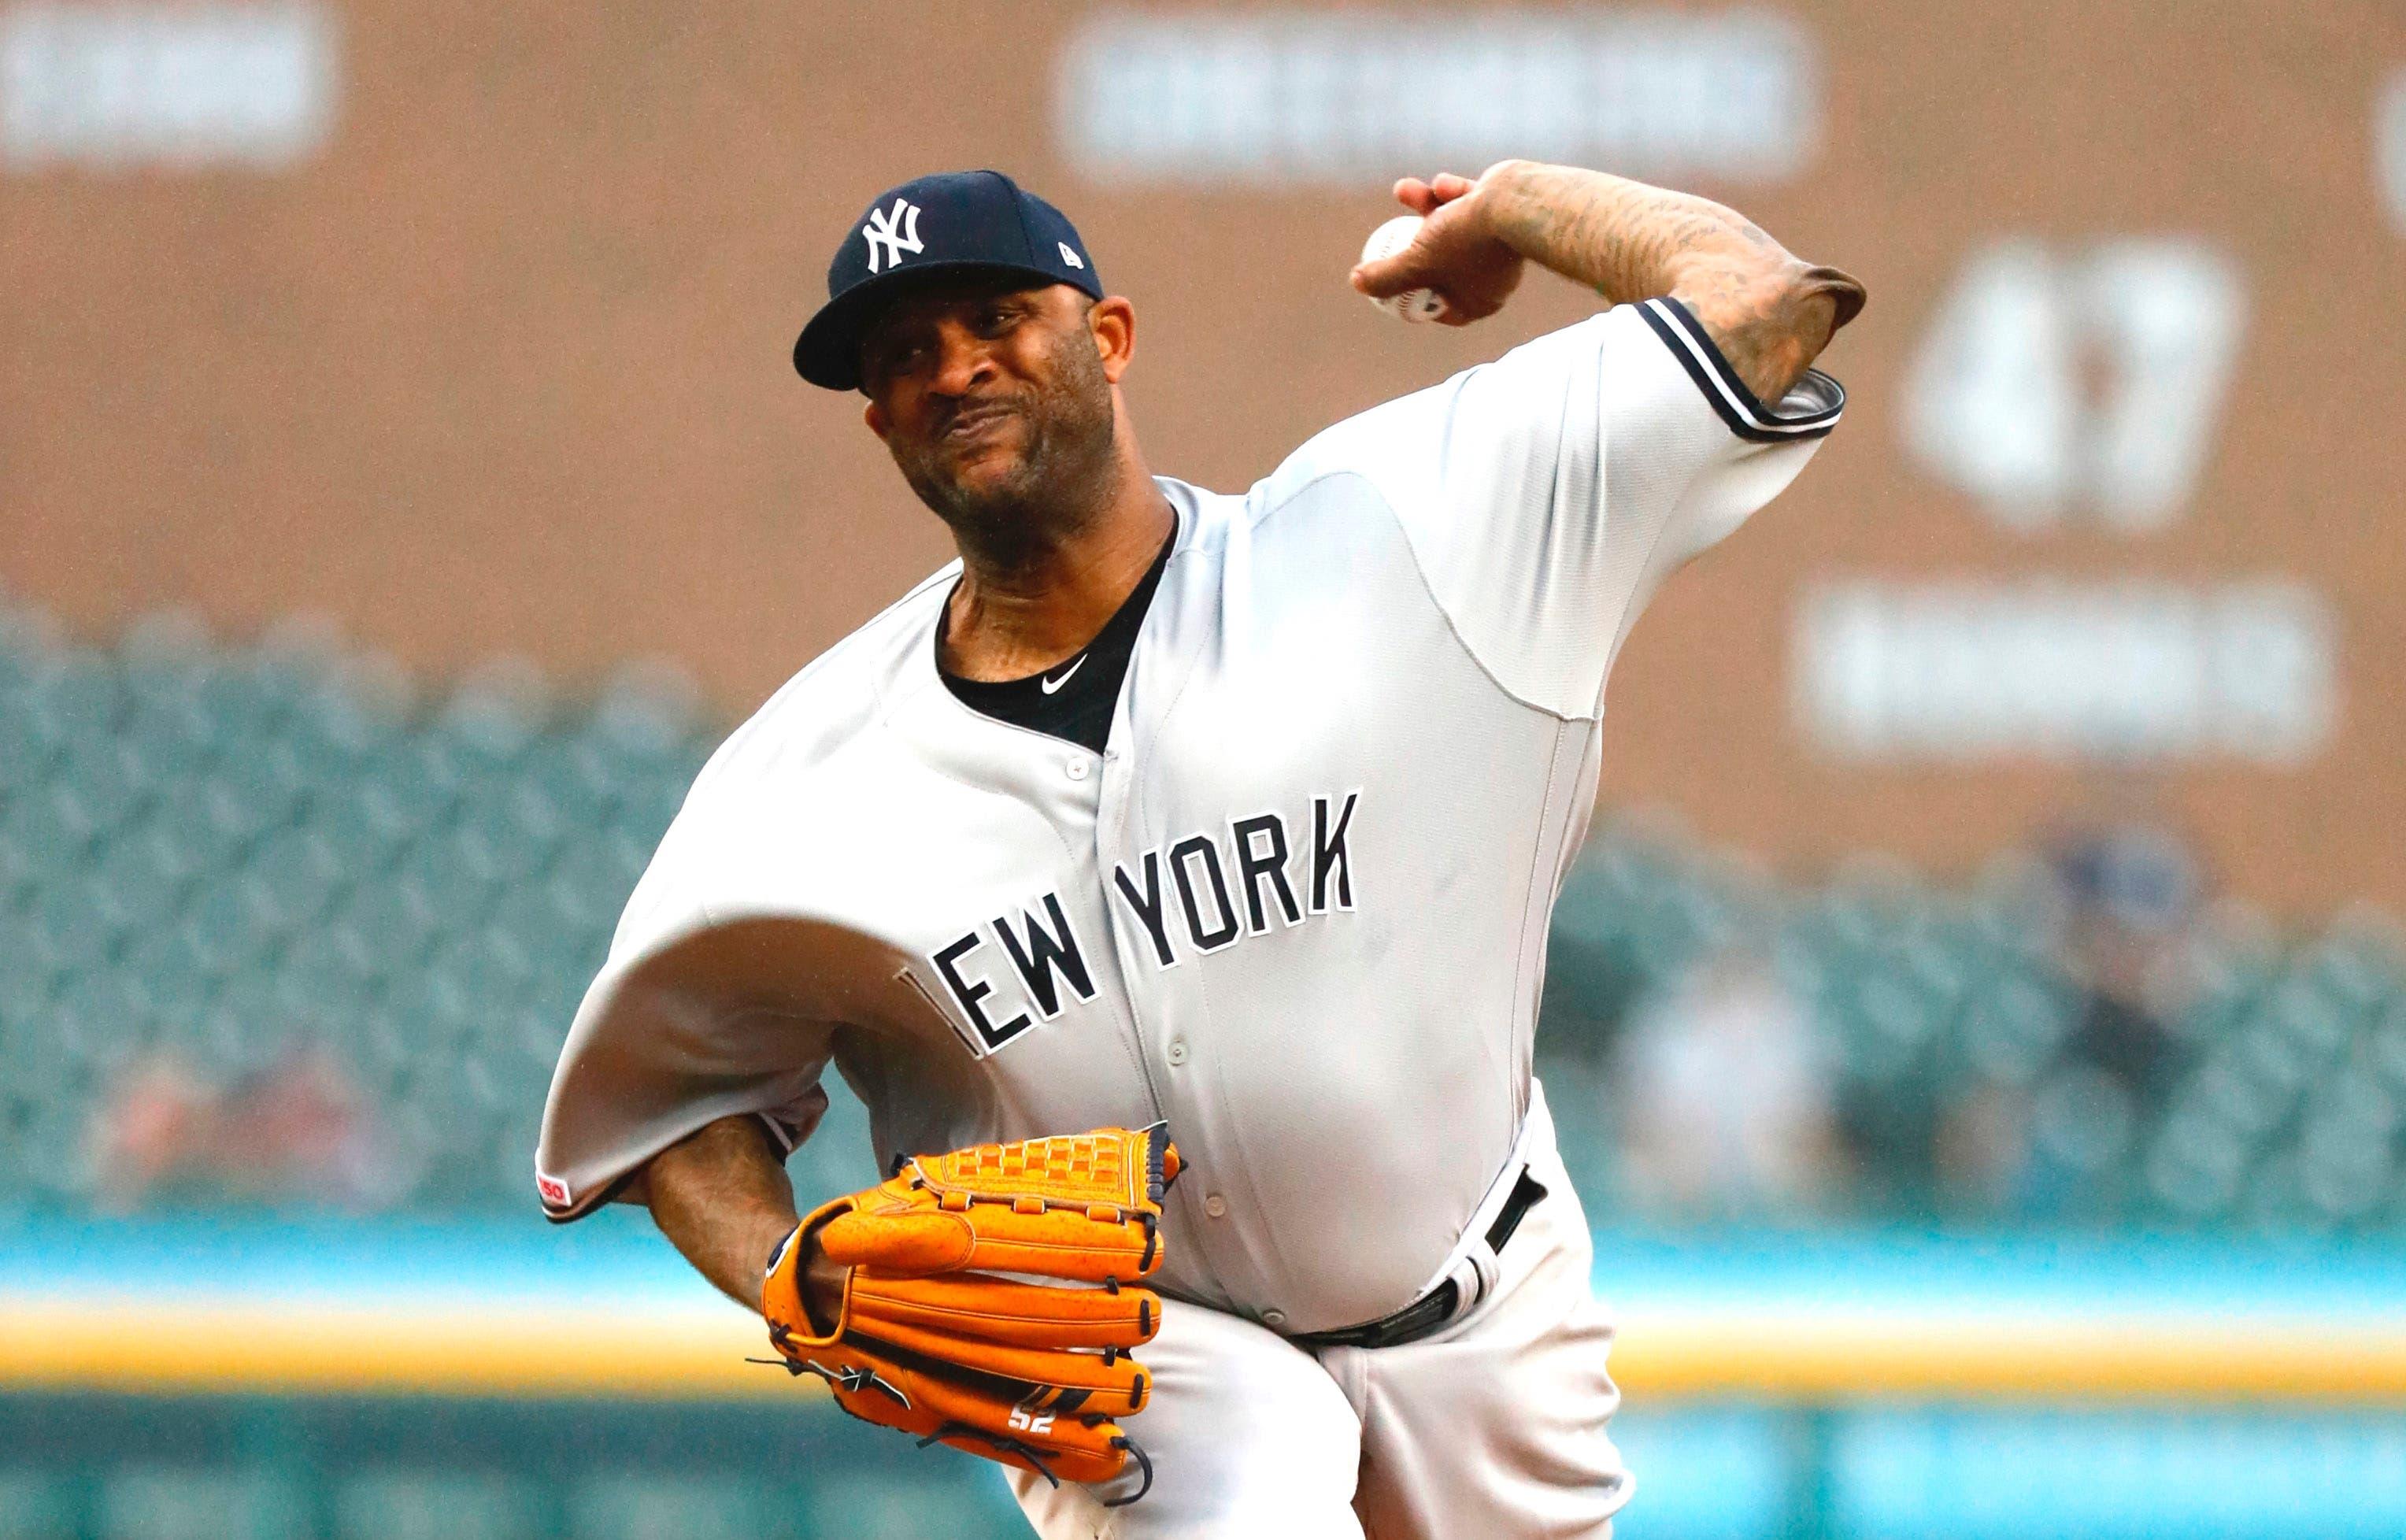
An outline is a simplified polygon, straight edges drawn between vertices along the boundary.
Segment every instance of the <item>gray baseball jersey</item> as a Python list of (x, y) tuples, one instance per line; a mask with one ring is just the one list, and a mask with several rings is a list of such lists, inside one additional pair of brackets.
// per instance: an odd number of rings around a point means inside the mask
[(1660, 299), (1610, 310), (1323, 431), (1240, 497), (1161, 479), (1179, 530), (1135, 643), (1103, 755), (970, 711), (937, 673), (938, 635), (956, 565), (936, 574), (791, 680), (706, 766), (636, 890), (565, 1046), (546, 1107), (536, 1175), (546, 1211), (566, 1220), (610, 1197), (654, 1153), (716, 1117), (757, 1112), (789, 1141), (806, 1137), (827, 1104), (818, 1081), (832, 1062), (864, 1101), (882, 1153), (1166, 1120), (1190, 1167), (1171, 1194), (1165, 1292), (1302, 1333), (1364, 1322), (1408, 1304), (1439, 1274), (1512, 1149), (1524, 1114), (1550, 909), (1592, 804), (1606, 678), (1623, 636), (1662, 579), (1784, 487), (1837, 420), (1843, 393), (1814, 372), (1774, 409), (1754, 399), (1682, 305)]

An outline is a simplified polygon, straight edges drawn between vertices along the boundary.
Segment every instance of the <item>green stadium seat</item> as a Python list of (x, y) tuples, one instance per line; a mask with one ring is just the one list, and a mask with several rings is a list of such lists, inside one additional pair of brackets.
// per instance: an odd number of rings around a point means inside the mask
[(428, 773), (405, 746), (375, 760), (364, 770), (352, 798), (333, 804), (333, 816), (356, 826), (364, 839), (382, 851), (396, 850), (449, 823), (457, 815), (460, 792), (457, 782)]
[(252, 954), (247, 944), (236, 944), (194, 920), (189, 897), (181, 912), (130, 937), (113, 965), (140, 980), (163, 1002), (212, 996), (219, 985)]
[(2406, 998), (2392, 997), (2366, 1025), (2359, 1037), (2361, 1061), (2366, 1072), (2374, 1075), (2393, 1096), (2406, 1097)]
[(2350, 917), (2336, 927), (2304, 954), (2300, 970), (2352, 1024), (2376, 1012), (2399, 992), (2406, 976), (2406, 960), (2400, 960), (2399, 940), (2388, 927), (2364, 917)]
[(352, 868), (331, 842), (304, 827), (281, 828), (260, 841), (244, 864), (245, 876), (257, 885), (253, 891), (264, 908), (268, 921), (279, 934), (291, 934), (316, 920), (346, 893), (352, 879)]
[[(2208, 1061), (2176, 1095), (2199, 1118), (2243, 1142), (2268, 1137), (2294, 1107), (2300, 1076), (2293, 1060), (2281, 1060), (2276, 1048), (2271, 1054), (2248, 1054), (2244, 1049), (2279, 1041), (2259, 1031), (2252, 1033), (2241, 1052), (2219, 1054)], [(2259, 1067), (2277, 1063), (2286, 1066), (2276, 1075), (2264, 1073)]]
[(109, 900), (147, 925), (176, 911), (185, 900), (206, 865), (194, 849), (154, 823), (119, 831), (98, 854), (94, 880), (109, 894)]
[(218, 972), (228, 977), (248, 968), (269, 965), (290, 933), (280, 910), (255, 877), (240, 866), (217, 869), (203, 875), (182, 914), (196, 954), (215, 959)]
[(950, 1540), (981, 1540), (1027, 1534), (1027, 1527), (996, 1466), (960, 1457), (939, 1467), (952, 1474), (913, 1476), (882, 1469), (849, 1470), (840, 1463), (805, 1482), (799, 1505), (813, 1540), (922, 1540), (930, 1533), (930, 1516), (940, 1516), (941, 1533)]
[(97, 831), (85, 815), (82, 805), (58, 795), (56, 786), (46, 784), (9, 797), (5, 810), (0, 810), (0, 838), (15, 854), (13, 859), (38, 879), (46, 881), (82, 869), (92, 851)]
[(539, 1138), (544, 1086), (522, 1087), (520, 1109), (491, 1125), (490, 1184), (483, 1202), (497, 1205), (524, 1201), (532, 1191), (534, 1155)]
[(290, 822), (298, 809), (291, 796), (261, 786), (245, 763), (221, 761), (212, 772), (170, 784), (161, 795), (152, 816), (162, 826), (202, 849), (232, 856), (275, 827)]
[(10, 963), (53, 973), (104, 967), (120, 938), (102, 923), (89, 890), (89, 877), (78, 869), (72, 875), (54, 870), (48, 874), (19, 913), (14, 928), (16, 943), (21, 950)]
[(325, 919), (300, 931), (284, 954), (278, 969), (279, 979), (308, 998), (361, 1003), (379, 995), (389, 974), (389, 965), (381, 949), (381, 939), (370, 935), (347, 917)]
[(789, 1519), (784, 1525), (763, 1485), (724, 1476), (691, 1476), (623, 1474), (593, 1476), (573, 1490), (568, 1502), (569, 1533), (575, 1540), (751, 1540), (794, 1531)]
[(272, 742), (291, 713), (293, 703), (290, 692), (279, 686), (280, 682), (236, 657), (203, 671), (194, 693), (203, 713), (211, 725), (212, 736), (232, 757), (247, 750), (254, 753)]
[(447, 928), (469, 930), (483, 921), (501, 897), (501, 886), (507, 874), (477, 842), (455, 829), (446, 828), (416, 841), (403, 852), (394, 870), (402, 881), (415, 883), (443, 915)]
[[(2264, 1020), (2291, 1051), (2301, 1071), (2338, 1054), (2351, 1038), (2361, 1009), (2330, 994), (2311, 971), (2300, 969), (2277, 985), (2265, 1006)], [(2266, 1041), (2261, 1034), (2250, 1034), (2250, 1042)]]
[(57, 756), (57, 745), (36, 732), (25, 711), (4, 696), (0, 698), (0, 805), (9, 797), (23, 797), (44, 785), (52, 774)]
[(546, 1540), (551, 1533), (543, 1492), (527, 1478), (456, 1472), (382, 1471), (361, 1474), (340, 1483), (333, 1501), (333, 1540)]
[[(2398, 1168), (2391, 1132), (2356, 1126), (2311, 1129), (2300, 1142), (2296, 1157), (2298, 1191), (2318, 1216), (2335, 1223), (2352, 1224), (2378, 1219), (2397, 1183)], [(2287, 1208), (2271, 1210), (2275, 1217), (2287, 1215)]]
[(0, 968), (0, 1044), (9, 1044), (9, 1052), (0, 1053), (0, 1063), (17, 1065), (10, 1053), (38, 1051), (39, 1043), (33, 1034), (35, 1017), (46, 1013), (62, 976), (35, 964), (20, 939), (21, 928), (18, 917), (0, 910), (0, 957), (7, 958), (7, 966)]
[(219, 764), (221, 746), (215, 739), (211, 723), (189, 697), (141, 700), (130, 713), (117, 739), (134, 777), (148, 788), (158, 792), (181, 780), (209, 771)]
[(303, 1540), (312, 1533), (305, 1501), (295, 1487), (262, 1473), (230, 1470), (126, 1467), (111, 1474), (102, 1485), (96, 1504), (95, 1540)]
[(356, 935), (362, 952), (377, 961), (379, 974), (389, 982), (421, 964), (449, 923), (441, 894), (414, 880), (381, 872), (359, 880), (325, 924)]
[(516, 884), (540, 874), (557, 855), (565, 828), (556, 812), (505, 785), (483, 785), (463, 800), (456, 830), (463, 850), (487, 874), (488, 882)]
[(2021, 1085), (2032, 1081), (2054, 1059), (2073, 1024), (2071, 1003), (2059, 992), (2029, 975), (2006, 973), (1996, 976), (1984, 987), (1976, 989), (1960, 1022), (1963, 1061), (1973, 1073), (1990, 1081)]
[(105, 742), (111, 739), (129, 704), (120, 671), (107, 655), (95, 648), (68, 646), (48, 653), (26, 676), (18, 693), (19, 708), (52, 742)]
[(650, 848), (639, 835), (615, 826), (568, 838), (545, 886), (545, 897), (574, 929), (589, 934), (598, 929), (607, 936), (649, 859)]
[(422, 966), (402, 972), (390, 983), (378, 1007), (395, 1024), (395, 1030), (414, 1045), (419, 1067), (430, 1075), (446, 1060), (455, 1058), (460, 1048), (474, 1037), (485, 1019), (475, 1001), (461, 995), (453, 984)]
[(53, 1052), (103, 1067), (121, 1062), (134, 1051), (147, 1046), (157, 1038), (159, 1015), (157, 1000), (140, 980), (123, 968), (97, 968), (73, 976), (60, 990), (50, 1007)]
[(2088, 1066), (2074, 1065), (2059, 1069), (2039, 1087), (2033, 1100), (2031, 1129), (2033, 1147), (2058, 1168), (2079, 1175), (2091, 1187), (2106, 1185), (2134, 1141), (2137, 1126), (2137, 1101), (2130, 1086), (2113, 1073)]
[[(0, 1031), (0, 1041), (8, 1051), (9, 1073), (0, 1084), (0, 1091), (27, 1109), (27, 1115), (48, 1115), (55, 1108), (73, 1113), (78, 1110), (68, 1105), (92, 1082), (91, 1060), (81, 1053), (62, 1051), (60, 1011), (54, 1001), (47, 998), (35, 1003), (27, 1014), (12, 1017)], [(70, 978), (63, 987), (72, 987), (75, 981)]]
[(18, 1197), (31, 1199), (35, 1207), (71, 1210), (86, 1203), (93, 1191), (94, 1176), (91, 1145), (92, 1082), (84, 1080), (53, 1101), (31, 1107), (15, 1126), (21, 1150), (17, 1166)]
[(2145, 1164), (2144, 1179), (2154, 1209), (2185, 1223), (2211, 1222), (2228, 1218), (2237, 1204), (2249, 1165), (2245, 1144), (2227, 1131), (2200, 1119), (2176, 1116), (2165, 1126)]
[(102, 838), (133, 821), (151, 801), (151, 790), (138, 779), (138, 768), (119, 739), (113, 738), (79, 746), (57, 764), (50, 794), (61, 801), (63, 814)]
[(622, 798), (619, 778), (614, 773), (593, 774), (600, 763), (588, 746), (566, 732), (551, 734), (532, 744), (517, 764), (512, 797), (531, 799), (532, 815), (556, 820), (558, 841), (587, 838), (609, 825)]
[(49, 1471), (29, 1467), (0, 1467), (0, 1540), (67, 1540), (78, 1533), (78, 1505), (66, 1482)]

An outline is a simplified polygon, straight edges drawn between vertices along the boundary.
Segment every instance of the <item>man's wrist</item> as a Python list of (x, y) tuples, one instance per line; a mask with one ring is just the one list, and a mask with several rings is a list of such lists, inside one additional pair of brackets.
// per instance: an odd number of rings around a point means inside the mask
[(789, 1245), (797, 1242), (800, 1226), (799, 1219), (781, 1232), (775, 1243), (767, 1253), (765, 1271), (773, 1272), (778, 1263), (783, 1259)]
[(1590, 281), (1579, 269), (1578, 254), (1564, 248), (1566, 213), (1609, 191), (1632, 186), (1617, 177), (1585, 168), (1512, 158), (1495, 162), (1481, 173), (1465, 197), (1474, 203), (1479, 224), (1488, 235), (1524, 259), (1584, 285)]
[(1527, 173), (1536, 162), (1512, 157), (1492, 163), (1474, 180), (1471, 191), (1465, 196), (1471, 202), (1481, 229), (1507, 245), (1513, 245), (1507, 226), (1511, 222), (1503, 216)]

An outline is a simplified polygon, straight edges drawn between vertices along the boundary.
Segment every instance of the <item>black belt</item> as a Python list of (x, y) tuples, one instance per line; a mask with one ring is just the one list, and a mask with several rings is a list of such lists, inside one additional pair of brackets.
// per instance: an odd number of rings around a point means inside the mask
[[(1459, 1286), (1449, 1277), (1424, 1296), (1391, 1315), (1362, 1325), (1290, 1336), (1290, 1342), (1309, 1349), (1329, 1347), (1377, 1348), (1407, 1344), (1432, 1335), (1452, 1321), (1459, 1299)], [(1485, 1235), (1488, 1250), (1499, 1254), (1530, 1208), (1548, 1193), (1525, 1167)]]

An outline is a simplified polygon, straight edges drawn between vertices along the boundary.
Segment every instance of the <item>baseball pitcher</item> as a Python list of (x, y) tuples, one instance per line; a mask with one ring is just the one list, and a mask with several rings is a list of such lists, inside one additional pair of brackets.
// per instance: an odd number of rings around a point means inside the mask
[[(1150, 472), (1120, 388), (1135, 361), (1136, 318), (1062, 213), (993, 171), (928, 176), (884, 192), (846, 232), (793, 358), (812, 385), (854, 391), (911, 489), (949, 526), (960, 556), (798, 674), (709, 761), (633, 895), (557, 1067), (536, 1164), (545, 1211), (565, 1222), (614, 1199), (644, 1203), (701, 1274), (764, 1316), (776, 1363), (825, 1380), (849, 1412), (997, 1460), (1045, 1538), (1605, 1536), (1633, 1485), (1608, 1436), (1610, 1321), (1590, 1290), (1591, 1241), (1530, 1063), (1550, 907), (1592, 812), (1611, 661), (1658, 585), (1789, 484), (1840, 417), (1841, 389), (1809, 365), (1864, 294), (1717, 204), (1592, 171), (1518, 162), (1395, 187), (1419, 228), (1351, 282), (1464, 326), (1498, 311), (1533, 261), (1600, 294), (1602, 313), (1318, 433), (1248, 491), (1215, 493)], [(820, 1120), (831, 1064), (867, 1104), (885, 1181), (797, 1207), (782, 1161)]]

